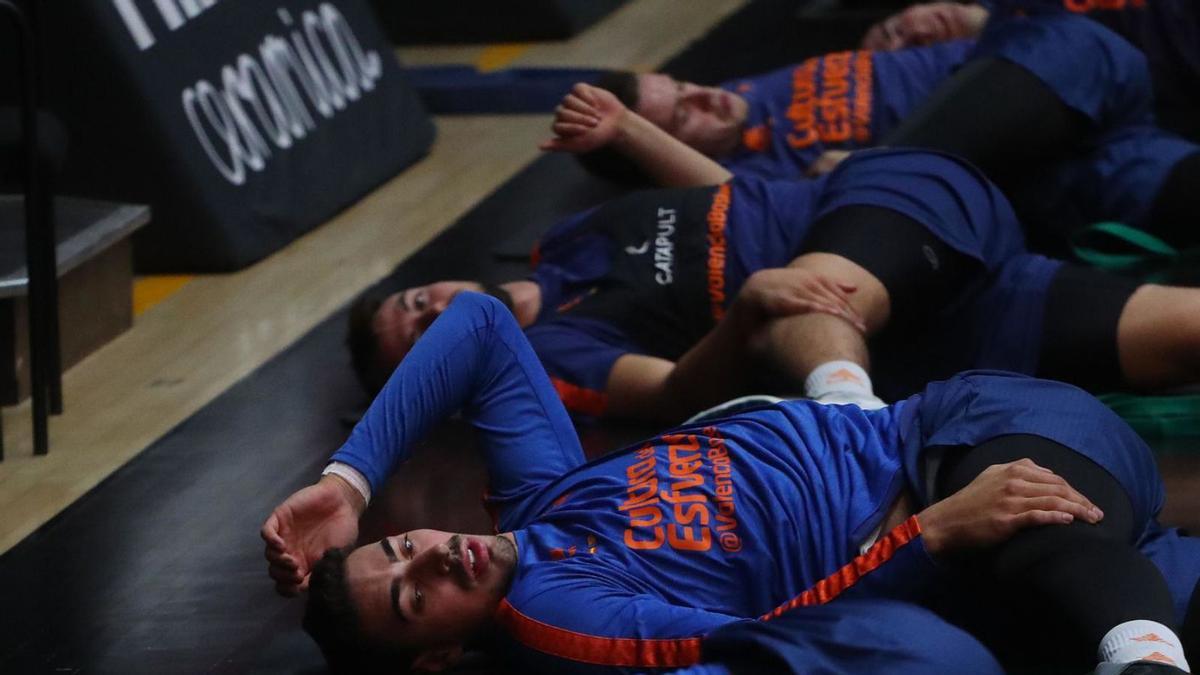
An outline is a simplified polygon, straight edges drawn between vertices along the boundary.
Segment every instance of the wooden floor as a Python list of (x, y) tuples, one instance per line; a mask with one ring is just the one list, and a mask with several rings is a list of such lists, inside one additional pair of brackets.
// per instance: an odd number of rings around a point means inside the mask
[[(0, 552), (6, 551), (234, 383), (277, 354), (436, 235), (537, 155), (536, 144), (548, 134), (548, 116), (437, 118), (438, 138), (430, 155), (329, 222), (268, 259), (235, 274), (163, 279), (145, 286), (134, 328), (66, 373), (64, 380), (65, 413), (51, 421), (51, 453), (45, 457), (32, 457), (28, 404), (3, 409), (5, 460), (0, 463)], [(415, 64), (469, 62), (488, 67), (527, 65), (653, 68), (743, 4), (744, 0), (634, 0), (583, 34), (565, 42), (480, 48), (444, 47), (400, 50), (401, 61)]]

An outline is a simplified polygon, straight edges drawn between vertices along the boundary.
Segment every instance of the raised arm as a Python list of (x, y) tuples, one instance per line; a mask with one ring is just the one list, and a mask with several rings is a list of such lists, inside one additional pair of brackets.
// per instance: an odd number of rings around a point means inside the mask
[(870, 27), (862, 41), (862, 48), (877, 51), (889, 51), (944, 42), (951, 40), (978, 36), (989, 17), (989, 9), (979, 4), (964, 4), (956, 2), (932, 2), (912, 5), (901, 11)]
[(580, 83), (565, 97), (557, 112), (552, 128), (556, 136), (540, 145), (543, 150), (583, 153), (609, 148), (631, 160), (658, 184), (667, 187), (693, 187), (719, 184), (732, 178), (732, 174), (713, 160), (675, 138), (625, 106), (609, 91)]
[[(387, 477), (410, 455), (412, 446), (435, 424), (459, 410), (479, 432), (489, 472), (489, 497), (501, 513), (501, 522), (517, 518), (522, 504), (542, 486), (583, 462), (583, 455), (569, 417), (511, 313), (496, 299), (473, 293), (461, 293), (427, 331), (402, 362), (345, 443), (331, 458), (364, 478), (371, 492), (381, 489)], [(327, 475), (316, 485), (301, 490), (275, 509), (262, 528), (271, 575), (282, 593), (291, 595), (305, 585), (309, 569), (327, 548), (352, 544), (357, 534), (356, 520), (366, 503), (342, 477)]]
[(414, 346), (344, 444), (330, 459), (353, 466), (367, 478), (373, 491), (379, 489), (398, 464), (410, 457), (412, 444), (424, 436), (430, 427), (457, 411), (481, 433), (481, 447), (487, 461), (492, 492), (501, 495), (525, 494), (584, 461), (575, 431), (550, 382), (512, 315), (496, 300), (479, 294), (461, 293)]

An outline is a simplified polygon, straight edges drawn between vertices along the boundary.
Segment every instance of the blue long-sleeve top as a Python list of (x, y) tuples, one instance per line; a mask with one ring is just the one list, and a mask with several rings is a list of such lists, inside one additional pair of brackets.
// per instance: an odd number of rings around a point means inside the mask
[[(857, 547), (879, 523), (899, 491), (902, 477), (896, 422), (903, 406), (869, 417), (856, 410), (802, 403), (776, 407), (712, 426), (684, 427), (586, 464), (570, 420), (514, 319), (500, 303), (479, 294), (462, 293), (414, 347), (333, 460), (354, 466), (378, 490), (432, 424), (458, 410), (479, 430), (490, 475), (488, 499), (501, 531), (513, 531), (518, 549), (517, 571), (495, 617), (514, 650), (532, 666), (584, 672), (596, 667), (636, 670), (689, 665), (700, 659), (700, 638), (718, 625), (770, 615), (778, 608), (824, 601), (851, 587), (887, 557), (895, 568), (931, 569), (914, 519), (881, 540), (872, 557), (857, 557)], [(916, 578), (895, 587), (901, 595), (920, 585)], [(908, 563), (896, 552), (913, 549)]]

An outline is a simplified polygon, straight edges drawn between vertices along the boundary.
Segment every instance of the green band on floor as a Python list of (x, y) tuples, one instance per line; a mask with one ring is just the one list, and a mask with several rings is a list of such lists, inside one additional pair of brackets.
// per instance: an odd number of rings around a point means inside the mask
[(1200, 437), (1200, 394), (1153, 396), (1141, 396), (1121, 393), (1099, 396), (1100, 400), (1111, 408), (1142, 436), (1146, 438), (1190, 437)]
[(1166, 242), (1143, 230), (1116, 222), (1099, 222), (1083, 228), (1071, 237), (1072, 250), (1078, 259), (1094, 267), (1118, 274), (1137, 276), (1151, 283), (1168, 281), (1176, 269), (1197, 266), (1200, 262), (1200, 249), (1178, 250)]

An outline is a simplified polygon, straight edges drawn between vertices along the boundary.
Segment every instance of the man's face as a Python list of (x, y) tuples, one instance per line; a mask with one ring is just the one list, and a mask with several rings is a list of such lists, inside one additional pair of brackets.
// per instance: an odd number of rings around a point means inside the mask
[(394, 369), (420, 336), (443, 311), (455, 295), (463, 290), (482, 291), (482, 284), (469, 281), (443, 281), (424, 286), (413, 287), (388, 296), (381, 304), (374, 317), (373, 326), (377, 338), (382, 366), (389, 370)]
[(352, 601), (358, 611), (364, 634), (371, 639), (403, 647), (420, 646), (435, 650), (460, 645), (486, 625), (507, 590), (516, 567), (516, 549), (509, 536), (485, 536), (463, 535), (431, 530), (413, 530), (357, 548), (347, 559), (347, 580)]
[(691, 147), (710, 157), (719, 157), (732, 153), (740, 142), (741, 130), (748, 113), (748, 104), (742, 96), (714, 87), (706, 87), (678, 81), (664, 74), (643, 74), (638, 76), (639, 101), (636, 112)]

